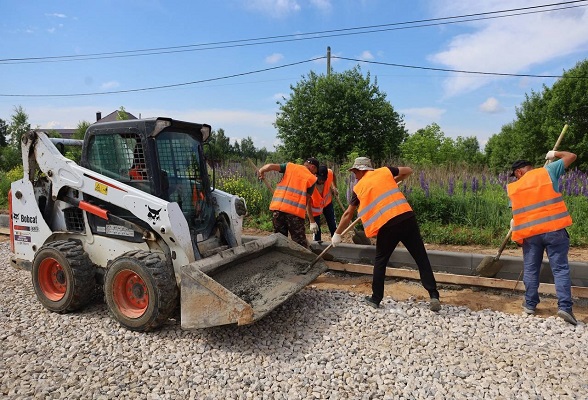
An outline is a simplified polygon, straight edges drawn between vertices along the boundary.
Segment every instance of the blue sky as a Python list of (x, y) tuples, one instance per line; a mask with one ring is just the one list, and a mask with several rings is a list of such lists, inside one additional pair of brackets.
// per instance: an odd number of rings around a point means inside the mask
[[(75, 128), (80, 120), (94, 122), (97, 110), (105, 115), (124, 106), (128, 112), (141, 117), (165, 116), (213, 125), (213, 129), (223, 128), (232, 141), (251, 137), (256, 147), (272, 150), (278, 142), (273, 124), (281, 96), (289, 97), (290, 88), (310, 72), (326, 73), (326, 59), (280, 67), (324, 56), (329, 45), (333, 56), (361, 60), (362, 71), (370, 74), (397, 112), (402, 113), (410, 133), (436, 121), (449, 138), (476, 136), (483, 147), (488, 138), (515, 118), (515, 109), (531, 91), (554, 84), (555, 78), (492, 76), (398, 67), (374, 63), (410, 65), (429, 68), (534, 75), (560, 75), (588, 56), (588, 1), (564, 5), (577, 7), (564, 10), (450, 24), (344, 35), (333, 31), (328, 38), (303, 34), (473, 14), (558, 3), (542, 0), (320, 0), (124, 1), (58, 1), (43, 2), (3, 0), (0, 5), (0, 92), (0, 118), (8, 121), (16, 106), (23, 106), (33, 127), (50, 128)], [(332, 58), (331, 65), (337, 73), (353, 68), (359, 62)], [(107, 54), (82, 60), (46, 59), (61, 56), (82, 56), (90, 54)], [(171, 85), (167, 88), (126, 93), (100, 94)], [(128, 57), (130, 51), (154, 49), (150, 55)], [(242, 40), (283, 36), (283, 38), (252, 42)], [(219, 43), (204, 49), (202, 44)], [(245, 73), (276, 68), (253, 74)], [(205, 80), (209, 82), (180, 85)]]

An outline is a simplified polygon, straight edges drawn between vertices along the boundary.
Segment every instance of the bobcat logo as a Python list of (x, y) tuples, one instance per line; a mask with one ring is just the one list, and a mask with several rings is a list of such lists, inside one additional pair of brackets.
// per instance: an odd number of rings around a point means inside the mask
[(13, 213), (13, 218), (14, 220), (18, 220), (19, 219), (19, 215), (21, 215), (17, 213)]
[(156, 222), (156, 221), (160, 220), (160, 216), (159, 215), (162, 209), (161, 208), (158, 210), (153, 209), (148, 206), (147, 205), (148, 211), (148, 213), (147, 218), (151, 221), (154, 226)]

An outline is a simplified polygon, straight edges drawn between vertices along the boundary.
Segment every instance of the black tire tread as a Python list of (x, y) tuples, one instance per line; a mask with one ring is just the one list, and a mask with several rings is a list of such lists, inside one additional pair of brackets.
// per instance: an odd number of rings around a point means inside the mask
[[(155, 288), (159, 302), (158, 307), (153, 311), (154, 317), (139, 327), (133, 327), (127, 326), (127, 328), (138, 331), (150, 331), (158, 328), (167, 321), (177, 308), (179, 299), (179, 292), (172, 266), (166, 262), (156, 253), (143, 250), (133, 250), (123, 254), (116, 259), (125, 258), (131, 258), (143, 265), (149, 272), (154, 279), (155, 283)], [(122, 324), (124, 324), (113, 311), (109, 307), (111, 315)]]
[(41, 247), (40, 252), (44, 249), (51, 249), (62, 254), (69, 264), (71, 268), (73, 278), (73, 282), (72, 286), (73, 294), (71, 299), (64, 309), (60, 310), (51, 310), (58, 313), (67, 313), (81, 309), (92, 301), (95, 290), (94, 288), (96, 283), (95, 276), (96, 271), (94, 266), (79, 240), (70, 239), (68, 240), (61, 240), (48, 243)]

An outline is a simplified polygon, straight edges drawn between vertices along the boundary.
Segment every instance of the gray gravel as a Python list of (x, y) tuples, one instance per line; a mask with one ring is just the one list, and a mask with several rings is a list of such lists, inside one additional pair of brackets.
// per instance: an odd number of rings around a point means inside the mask
[(253, 326), (229, 326), (197, 331), (183, 331), (173, 319), (160, 331), (146, 334), (127, 331), (111, 320), (103, 303), (96, 302), (80, 313), (61, 315), (47, 312), (36, 299), (28, 272), (16, 270), (9, 266), (9, 252), (7, 243), (0, 244), (0, 399), (104, 399), (123, 398), (156, 399), (453, 399), (584, 399), (588, 398), (588, 335), (585, 324), (574, 327), (555, 317), (545, 319), (490, 311), (474, 312), (462, 307), (444, 306), (439, 314), (431, 313), (424, 302), (384, 300), (384, 309), (375, 310), (362, 304), (359, 296), (345, 292), (306, 289)]

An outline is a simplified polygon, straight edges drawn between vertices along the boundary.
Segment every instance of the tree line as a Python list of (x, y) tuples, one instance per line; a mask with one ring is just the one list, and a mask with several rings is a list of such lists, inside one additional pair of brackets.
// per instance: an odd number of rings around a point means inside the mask
[[(564, 148), (578, 155), (577, 166), (585, 170), (588, 166), (588, 63), (585, 59), (568, 71), (550, 87), (544, 86), (541, 92), (531, 92), (516, 110), (516, 120), (502, 127), (501, 131), (491, 136), (482, 153), (476, 136), (459, 136), (455, 139), (446, 136), (438, 124), (433, 123), (409, 135), (402, 116), (397, 112), (368, 72), (364, 75), (359, 66), (340, 73), (333, 72), (323, 75), (311, 71), (298, 82), (290, 86), (291, 93), (276, 103), (279, 107), (274, 124), (281, 143), (271, 152), (265, 148), (257, 149), (250, 137), (232, 143), (222, 128), (212, 132), (207, 148), (208, 157), (216, 163), (251, 158), (257, 163), (272, 162), (299, 161), (310, 155), (340, 165), (348, 163), (357, 155), (369, 156), (377, 166), (394, 161), (426, 166), (456, 164), (488, 168), (495, 172), (507, 170), (513, 160), (523, 158), (538, 164), (552, 147), (565, 124), (569, 125)], [(30, 127), (27, 115), (21, 106), (16, 108), (8, 123), (0, 118), (0, 171), (7, 171), (21, 164), (20, 155), (20, 138)], [(75, 137), (82, 138), (89, 122), (83, 121), (78, 124)]]

